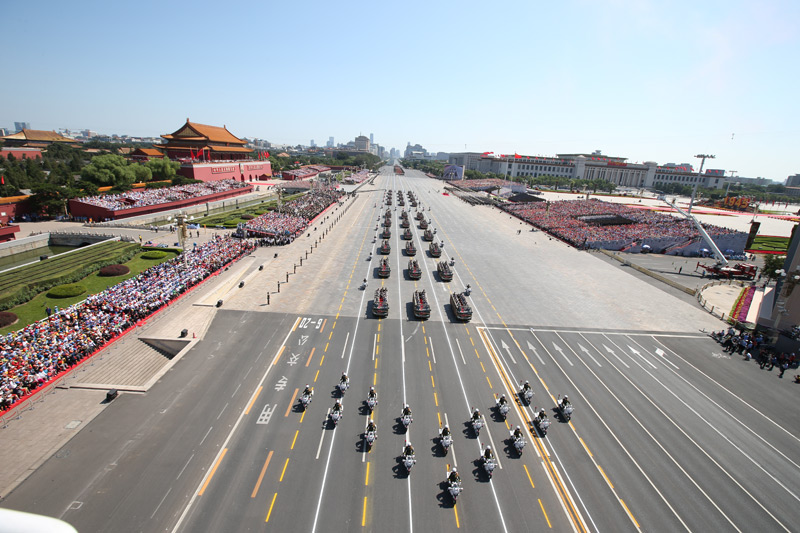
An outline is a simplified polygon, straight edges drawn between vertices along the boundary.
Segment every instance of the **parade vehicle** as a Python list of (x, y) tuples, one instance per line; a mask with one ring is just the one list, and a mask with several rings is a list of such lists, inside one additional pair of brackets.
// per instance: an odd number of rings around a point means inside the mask
[(429, 252), (431, 256), (432, 257), (436, 258), (440, 257), (442, 253), (441, 248), (440, 248), (438, 243), (432, 242), (429, 246)]
[(422, 212), (420, 211), (418, 211), (415, 217), (417, 221), (422, 221), (424, 220), (424, 216)]
[(430, 242), (433, 241), (433, 232), (432, 232), (428, 229), (426, 229), (423, 234), (423, 240)]
[(431, 309), (424, 289), (415, 291), (413, 295), (413, 312), (415, 317), (419, 319), (428, 319), (431, 315)]
[(389, 228), (387, 227), (382, 231), (381, 236), (382, 239), (387, 239), (391, 238), (391, 232)]
[(391, 249), (390, 245), (388, 240), (384, 240), (381, 245), (379, 249), (380, 253), (384, 255), (388, 255), (390, 253)]
[(450, 267), (446, 261), (439, 261), (437, 265), (437, 269), (439, 276), (442, 281), (448, 282), (453, 279), (453, 272)]
[(385, 204), (388, 206), (391, 206), (392, 204), (392, 199), (391, 197), (387, 197)]
[(384, 217), (387, 218), (391, 218), (391, 210), (389, 209), (387, 209), (384, 214)]
[(378, 277), (382, 278), (386, 278), (390, 277), (391, 269), (387, 258), (382, 258), (380, 262), (377, 273)]
[(416, 260), (413, 259), (409, 261), (408, 269), (408, 273), (409, 279), (413, 280), (417, 280), (421, 279), (422, 272)]
[(419, 228), (423, 230), (428, 230), (428, 227), (429, 225), (427, 221), (423, 219), (424, 220), (421, 220), (419, 224)]
[(387, 287), (381, 287), (375, 291), (375, 294), (373, 302), (372, 313), (376, 318), (383, 318), (388, 316), (389, 310), (389, 306), (387, 292)]
[(416, 248), (413, 242), (411, 241), (408, 241), (405, 247), (406, 254), (409, 256), (415, 256), (417, 252)]
[(403, 218), (401, 221), (401, 227), (405, 229), (410, 228), (410, 224), (407, 218)]
[(392, 224), (391, 222), (391, 218), (387, 218), (389, 217), (385, 218), (383, 223), (383, 227), (388, 228), (390, 228)]
[(451, 308), (455, 317), (459, 320), (464, 321), (470, 321), (472, 316), (472, 309), (468, 304), (465, 295), (462, 293), (451, 293), (450, 298)]
[(404, 240), (409, 240), (409, 242), (412, 238), (412, 234), (410, 230), (411, 229), (405, 229), (402, 236)]
[(405, 202), (402, 198), (398, 200), (398, 205), (400, 206), (404, 206), (405, 204)]
[(400, 218), (403, 219), (408, 219), (408, 212), (404, 209), (403, 209), (400, 215)]
[(758, 268), (756, 265), (744, 263), (738, 263), (734, 265), (724, 265), (720, 262), (713, 265), (708, 265), (698, 262), (695, 271), (699, 268), (703, 269), (711, 277), (715, 277), (729, 279), (739, 279), (752, 280), (756, 277)]

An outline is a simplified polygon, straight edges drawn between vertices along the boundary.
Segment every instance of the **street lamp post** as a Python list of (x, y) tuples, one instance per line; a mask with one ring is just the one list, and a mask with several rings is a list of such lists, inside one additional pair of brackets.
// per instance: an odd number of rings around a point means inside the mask
[(706, 159), (713, 159), (716, 157), (713, 155), (703, 154), (699, 154), (694, 156), (701, 159), (701, 164), (698, 173), (697, 177), (697, 181), (694, 186), (692, 193), (691, 199), (688, 210), (688, 214), (691, 215), (692, 208), (696, 194), (697, 189), (700, 182), (703, 167)]

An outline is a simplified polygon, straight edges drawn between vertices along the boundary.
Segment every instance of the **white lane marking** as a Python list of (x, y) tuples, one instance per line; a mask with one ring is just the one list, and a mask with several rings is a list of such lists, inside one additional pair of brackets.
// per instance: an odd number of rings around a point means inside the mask
[(375, 357), (377, 342), (377, 334), (374, 334), (373, 341), (372, 359), (374, 362)]
[(328, 409), (325, 413), (325, 419), (322, 423), (322, 433), (319, 437), (319, 446), (317, 446), (317, 456), (313, 458), (315, 460), (319, 459), (319, 455), (322, 450), (322, 443), (325, 439), (325, 433), (327, 430), (326, 426), (328, 423), (328, 418), (331, 414), (331, 409), (329, 406)]
[[(532, 351), (534, 354), (539, 360), (542, 365), (545, 366), (545, 362), (539, 354), (535, 346), (534, 346), (529, 342), (531, 341), (527, 341), (528, 349)], [(531, 328), (531, 332), (533, 335), (533, 331)]]
[(434, 365), (435, 364), (436, 364), (435, 352), (433, 347), (433, 343), (431, 337), (428, 337), (430, 349)]
[(502, 349), (506, 352), (508, 356), (515, 365), (517, 364), (517, 363), (510, 351), (510, 350), (509, 346), (505, 343), (505, 341), (501, 339), (501, 345)]
[(586, 355), (592, 359), (598, 367), (602, 367), (602, 366), (591, 354), (587, 348), (580, 344), (578, 344), (580, 350), (586, 354)]
[[(672, 366), (677, 370), (679, 367), (667, 358), (665, 352), (659, 348), (655, 348), (655, 353), (661, 357), (663, 361), (664, 361)], [(637, 341), (632, 341), (635, 342)]]
[[(344, 343), (341, 357), (343, 360), (346, 351), (348, 340), (349, 342), (349, 332), (347, 332), (345, 343)], [(363, 295), (362, 297), (362, 304), (363, 302)]]
[(567, 358), (562, 349), (559, 345), (554, 342), (553, 343), (553, 348), (561, 354), (561, 355), (570, 366), (574, 366), (572, 362)]
[(228, 407), (229, 403), (226, 402), (225, 406), (222, 409), (216, 419), (219, 420), (219, 419), (227, 407)]
[(179, 473), (176, 477), (176, 480), (180, 478), (180, 477), (187, 467), (189, 463), (193, 458), (195, 456), (194, 452), (187, 461), (186, 463)]
[(200, 442), (199, 445), (202, 445), (205, 440), (208, 436), (213, 428), (213, 426), (209, 428), (207, 432), (203, 438)]
[(466, 364), (466, 362), (464, 357), (463, 352), (461, 349), (459, 340), (457, 339), (456, 338), (456, 342), (461, 358), (462, 358), (462, 362), (465, 366)]
[[(188, 514), (198, 496), (199, 491), (206, 479), (210, 474), (212, 468), (208, 468), (200, 483), (190, 499), (172, 530), (175, 533), (181, 526), (182, 522)], [(221, 455), (226, 448), (229, 442), (245, 415), (247, 409), (242, 409), (239, 417), (221, 446), (211, 465), (219, 460)], [(270, 371), (275, 365), (269, 363), (261, 379), (245, 405), (247, 405), (255, 400), (256, 396), (263, 385)], [(285, 345), (294, 328), (294, 324), (300, 319), (298, 317), (288, 332), (281, 346)], [(273, 363), (277, 358), (280, 353), (281, 349), (279, 348), (276, 353)]]
[(613, 349), (609, 348), (607, 345), (603, 344), (604, 349), (609, 353), (613, 355), (621, 364), (627, 368), (630, 368), (628, 364), (624, 361), (615, 353)]
[(171, 491), (171, 486), (162, 498), (160, 502), (153, 512), (150, 517), (150, 519), (152, 519), (163, 503)]
[[(241, 382), (240, 382), (235, 389), (231, 396), (232, 399), (238, 391), (241, 386)], [(249, 374), (249, 371), (248, 372)], [(246, 378), (246, 375), (245, 376)]]
[(642, 360), (648, 364), (654, 369), (658, 368), (640, 353), (640, 352), (632, 347), (632, 346), (628, 345), (628, 347), (632, 353), (636, 355), (642, 359)]

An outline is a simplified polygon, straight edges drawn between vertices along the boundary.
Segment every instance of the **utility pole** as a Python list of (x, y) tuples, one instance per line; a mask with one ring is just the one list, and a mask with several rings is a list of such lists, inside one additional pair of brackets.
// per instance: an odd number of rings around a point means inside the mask
[(716, 157), (713, 155), (703, 154), (699, 154), (694, 156), (701, 159), (701, 163), (700, 168), (698, 172), (697, 178), (698, 178), (693, 190), (688, 210), (688, 214), (691, 215), (692, 208), (696, 194), (697, 189), (700, 181), (704, 164), (706, 159), (713, 159)]
[[(730, 179), (732, 180), (738, 172), (739, 171), (731, 170), (727, 172), (731, 173), (730, 174)], [(727, 185), (726, 194), (726, 198), (729, 194), (729, 192), (731, 181), (728, 181)]]

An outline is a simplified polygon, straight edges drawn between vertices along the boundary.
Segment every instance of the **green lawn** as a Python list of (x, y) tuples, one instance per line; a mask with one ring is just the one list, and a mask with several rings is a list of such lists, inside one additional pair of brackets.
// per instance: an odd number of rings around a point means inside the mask
[(50, 306), (53, 310), (57, 306), (61, 308), (65, 308), (84, 299), (91, 294), (96, 294), (112, 286), (136, 275), (150, 267), (172, 259), (178, 255), (175, 250), (164, 250), (168, 255), (162, 259), (156, 260), (142, 259), (138, 253), (134, 258), (124, 264), (129, 267), (130, 271), (127, 275), (112, 277), (102, 277), (94, 273), (80, 281), (76, 282), (87, 287), (87, 292), (77, 297), (58, 299), (48, 298), (45, 292), (38, 295), (30, 301), (22, 305), (7, 310), (14, 313), (19, 317), (18, 322), (5, 328), (0, 329), (0, 334), (4, 334), (21, 329), (26, 326), (41, 319), (46, 316), (46, 307)]

